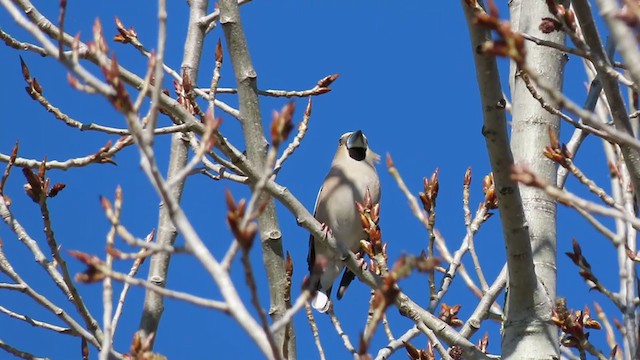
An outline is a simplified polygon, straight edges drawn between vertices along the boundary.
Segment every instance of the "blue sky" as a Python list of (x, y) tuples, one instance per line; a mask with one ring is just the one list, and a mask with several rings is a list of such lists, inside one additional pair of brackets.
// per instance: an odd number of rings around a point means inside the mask
[[(472, 211), (482, 199), (481, 179), (490, 169), (481, 130), (482, 118), (471, 48), (462, 11), (458, 1), (424, 2), (254, 1), (240, 9), (259, 85), (263, 89), (306, 90), (327, 74), (340, 73), (331, 93), (315, 98), (308, 136), (276, 179), (311, 209), (341, 133), (362, 128), (375, 152), (392, 155), (396, 165), (414, 194), (421, 190), (422, 178), (440, 168), (440, 185), (436, 225), (448, 241), (450, 252), (457, 250), (465, 233), (462, 206), (462, 178), (467, 167), (473, 167)], [(54, 231), (63, 250), (75, 249), (104, 257), (105, 236), (109, 228), (97, 198), (101, 195), (112, 199), (117, 184), (122, 186), (125, 200), (121, 222), (141, 238), (156, 226), (159, 199), (140, 168), (138, 151), (132, 146), (116, 155), (118, 166), (102, 165), (48, 173), (54, 182), (66, 182), (67, 188), (50, 203)], [(93, 153), (116, 136), (72, 130), (49, 114), (24, 92), (17, 51), (0, 45), (0, 73), (2, 77), (0, 152), (9, 153), (16, 140), (20, 140), (20, 156), (61, 160)], [(255, 358), (259, 352), (239, 326), (225, 315), (168, 299), (155, 348), (172, 359)], [(589, 294), (575, 268), (562, 253), (571, 250), (571, 237), (577, 237), (596, 274), (613, 290), (618, 290), (614, 248), (574, 212), (560, 207), (558, 224), (559, 294), (569, 296), (569, 307), (579, 308), (598, 300), (612, 316), (616, 314), (601, 294)], [(102, 98), (76, 92), (68, 86), (65, 69), (54, 60), (23, 52), (23, 56), (51, 103), (81, 121), (126, 128), (124, 119)], [(229, 182), (214, 182), (203, 177), (189, 177), (182, 203), (196, 229), (216, 257), (221, 259), (232, 239), (225, 222), (224, 188), (231, 188), (236, 198), (249, 195), (246, 189)], [(69, 2), (66, 29), (73, 34), (79, 31), (84, 42), (90, 39), (93, 20), (100, 17), (107, 37), (117, 34), (112, 17), (118, 16), (126, 26), (134, 26), (147, 48), (155, 47), (156, 26), (155, 3), (130, 1)], [(382, 185), (382, 229), (392, 262), (404, 253), (416, 254), (427, 247), (428, 237), (382, 162), (378, 167)], [(79, 339), (47, 332), (0, 314), (0, 340), (52, 359), (77, 358), (80, 350)], [(71, 312), (72, 308), (5, 225), (0, 225), (3, 249), (15, 267), (31, 285)], [(173, 258), (167, 287), (219, 299), (215, 285), (193, 257), (178, 255)], [(286, 251), (291, 252), (295, 265), (293, 295), (297, 295), (306, 270), (308, 235), (282, 206), (277, 206)], [(5, 192), (13, 199), (12, 212), (33, 237), (46, 249), (39, 211), (22, 190), (24, 179), (18, 170), (12, 173)], [(504, 244), (497, 215), (484, 225), (476, 237), (476, 247), (490, 283), (504, 264)], [(335, 309), (346, 332), (355, 344), (366, 320), (369, 289), (356, 282)], [(180, 69), (188, 10), (185, 2), (170, 1), (168, 13), (167, 65)], [(575, 163), (604, 188), (609, 188), (608, 172), (600, 140), (589, 137)], [(126, 351), (139, 322), (144, 290), (135, 287), (130, 293), (114, 342), (118, 351)], [(57, 320), (20, 293), (2, 291), (0, 305), (29, 316), (59, 324)], [(349, 355), (327, 318), (316, 313), (323, 345), (328, 358), (344, 358)], [(585, 96), (585, 78), (581, 61), (573, 56), (568, 63), (565, 91), (580, 104)], [(312, 359), (318, 356), (304, 314), (295, 317), (299, 358)], [(461, 318), (466, 320), (477, 302), (458, 278), (442, 302), (462, 305)], [(209, 86), (215, 44), (222, 34), (219, 26), (207, 38), (197, 84)], [(147, 61), (130, 46), (109, 42), (122, 65), (143, 73)], [(401, 282), (402, 289), (421, 305), (428, 302), (427, 278), (421, 274)], [(101, 285), (79, 285), (83, 297), (98, 320), (102, 318)], [(268, 292), (261, 260), (261, 251), (258, 245), (251, 252), (263, 306), (268, 308)], [(221, 130), (238, 147), (243, 148), (239, 122), (225, 115)], [(396, 338), (413, 324), (392, 308), (387, 312)], [(0, 26), (21, 40), (33, 41), (1, 9)], [(261, 98), (264, 125), (269, 125), (271, 112), (286, 103), (286, 99)], [(240, 263), (236, 262), (231, 273), (246, 304), (250, 302)], [(159, 165), (166, 170), (169, 137), (158, 137), (156, 150)], [(498, 352), (500, 340), (496, 323), (486, 323), (483, 328), (490, 332), (490, 351)], [(231, 65), (226, 56), (220, 86), (235, 87)], [(49, 2), (35, 5), (53, 20), (57, 18), (57, 5)], [(388, 341), (381, 330), (370, 349), (374, 353)], [(300, 121), (306, 99), (297, 99), (296, 121)], [(73, 274), (84, 269), (82, 265), (71, 259), (67, 260)], [(579, 194), (586, 194), (572, 178), (566, 186)], [(572, 129), (563, 125), (562, 140), (568, 141)], [(505, 85), (508, 62), (499, 60)], [(122, 260), (115, 267), (126, 272), (131, 264)], [(590, 336), (597, 344), (603, 344), (604, 333)], [(232, 94), (220, 98), (233, 105), (238, 103)], [(425, 347), (425, 337), (412, 341), (418, 347)], [(146, 263), (139, 274), (146, 278)], [(405, 358), (403, 350), (395, 358)]]

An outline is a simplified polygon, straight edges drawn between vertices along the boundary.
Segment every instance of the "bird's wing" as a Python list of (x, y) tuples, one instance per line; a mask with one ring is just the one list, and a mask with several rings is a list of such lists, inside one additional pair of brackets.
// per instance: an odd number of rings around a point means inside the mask
[[(314, 237), (311, 233), (309, 239), (309, 247), (307, 259), (308, 265), (308, 270), (311, 272), (313, 269), (315, 262), (315, 252)], [(321, 187), (317, 195), (314, 207), (314, 211), (313, 216), (315, 217), (316, 215), (319, 199), (323, 189), (323, 187)]]
[(340, 300), (344, 295), (347, 289), (350, 284), (355, 278), (355, 274), (352, 272), (347, 268), (346, 267), (338, 289), (337, 296), (338, 300)]

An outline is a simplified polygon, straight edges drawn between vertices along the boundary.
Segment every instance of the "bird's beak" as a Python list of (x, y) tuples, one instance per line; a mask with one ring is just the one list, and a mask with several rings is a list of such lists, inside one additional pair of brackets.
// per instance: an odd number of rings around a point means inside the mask
[(364, 136), (361, 130), (358, 130), (351, 134), (347, 139), (346, 143), (346, 147), (348, 151), (349, 156), (353, 159), (357, 161), (361, 161), (365, 159), (367, 150), (367, 144)]
[(348, 137), (346, 144), (346, 146), (348, 150), (357, 149), (362, 149), (366, 150), (367, 149), (367, 145), (363, 134), (361, 130), (358, 130), (354, 132)]

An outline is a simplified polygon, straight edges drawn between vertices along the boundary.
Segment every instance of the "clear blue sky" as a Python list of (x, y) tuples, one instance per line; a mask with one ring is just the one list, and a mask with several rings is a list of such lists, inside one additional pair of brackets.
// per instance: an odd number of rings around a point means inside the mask
[[(458, 1), (425, 2), (303, 1), (255, 1), (242, 7), (241, 13), (260, 89), (311, 89), (319, 79), (333, 73), (341, 73), (331, 93), (315, 98), (308, 136), (277, 179), (312, 210), (316, 194), (330, 164), (339, 135), (347, 131), (363, 129), (372, 148), (383, 156), (388, 152), (414, 194), (421, 190), (422, 179), (439, 166), (441, 181), (436, 223), (453, 253), (465, 235), (461, 198), (462, 178), (467, 166), (473, 167), (472, 211), (482, 199), (481, 179), (490, 169), (481, 130), (481, 108), (466, 24)], [(0, 46), (0, 73), (2, 78), (0, 152), (9, 153), (15, 141), (20, 139), (20, 156), (61, 160), (91, 154), (116, 137), (69, 128), (49, 114), (25, 93), (17, 55), (21, 54), (52, 104), (81, 121), (126, 128), (124, 120), (104, 99), (73, 91), (66, 81), (67, 71), (54, 60)], [(132, 233), (142, 237), (156, 226), (159, 200), (140, 168), (138, 151), (132, 146), (116, 155), (118, 166), (102, 165), (48, 173), (54, 182), (65, 182), (68, 188), (50, 202), (54, 231), (63, 250), (75, 249), (104, 257), (105, 236), (109, 228), (97, 198), (101, 195), (112, 199), (117, 184), (122, 186), (125, 200), (122, 221)], [(171, 359), (260, 358), (259, 352), (239, 326), (227, 316), (168, 299), (155, 349)], [(597, 299), (612, 314), (616, 314), (601, 294), (589, 294), (575, 268), (562, 253), (571, 250), (571, 237), (578, 238), (596, 273), (613, 291), (618, 289), (614, 249), (580, 217), (560, 207), (558, 235), (559, 269), (559, 295), (571, 295), (568, 306), (579, 309)], [(94, 18), (100, 18), (108, 38), (116, 34), (113, 16), (118, 16), (126, 26), (134, 26), (146, 47), (155, 47), (155, 2), (122, 1), (94, 2), (71, 1), (68, 7), (66, 30), (88, 42)], [(196, 176), (188, 180), (182, 204), (199, 233), (216, 257), (221, 259), (232, 239), (225, 222), (224, 188), (232, 188), (236, 199), (249, 193), (241, 187)], [(427, 247), (428, 237), (382, 162), (378, 168), (382, 184), (382, 239), (388, 243), (391, 262), (404, 253), (416, 254)], [(51, 359), (79, 358), (80, 342), (77, 338), (54, 334), (0, 314), (0, 340)], [(29, 283), (75, 316), (75, 312), (4, 223), (0, 227), (4, 252)], [(193, 257), (178, 255), (173, 259), (167, 287), (219, 299), (216, 286)], [(295, 265), (293, 295), (297, 297), (306, 269), (308, 234), (296, 225), (295, 218), (279, 205), (278, 212), (286, 251), (291, 252)], [(367, 318), (369, 289), (356, 282), (335, 309), (351, 341), (355, 344)], [(22, 190), (24, 179), (19, 171), (14, 171), (5, 191), (13, 200), (12, 212), (32, 236), (46, 249), (39, 211)], [(485, 224), (476, 237), (476, 247), (490, 283), (504, 264), (504, 244), (497, 215)], [(185, 1), (169, 1), (166, 63), (177, 70), (181, 65), (188, 9)], [(130, 293), (115, 339), (116, 349), (125, 352), (138, 325), (144, 291), (135, 287)], [(576, 162), (592, 178), (608, 189), (608, 171), (599, 139), (588, 138)], [(24, 295), (2, 290), (0, 305), (35, 318), (63, 325)], [(316, 313), (323, 347), (329, 359), (345, 358), (349, 355), (327, 318)], [(580, 59), (570, 58), (565, 91), (581, 104), (585, 96), (585, 80)], [(299, 359), (318, 358), (305, 315), (295, 317)], [(462, 305), (461, 318), (466, 320), (477, 302), (458, 277), (443, 302)], [(197, 84), (209, 86), (216, 40), (224, 37), (218, 27), (207, 39)], [(108, 42), (122, 64), (139, 73), (145, 70), (146, 60), (130, 46)], [(401, 287), (420, 305), (428, 302), (427, 278), (421, 274), (401, 282)], [(96, 284), (78, 286), (95, 317), (102, 320), (102, 286)], [(268, 290), (262, 265), (259, 245), (251, 250), (263, 307), (268, 308)], [(239, 122), (226, 115), (221, 130), (237, 146), (243, 148)], [(0, 10), (0, 27), (24, 41), (32, 39), (17, 27), (4, 10)], [(412, 324), (391, 308), (388, 312), (395, 337), (402, 335)], [(496, 323), (486, 323), (473, 340), (490, 331), (490, 351), (499, 351), (499, 335)], [(287, 100), (262, 98), (263, 123), (268, 126), (272, 109), (279, 109)], [(248, 305), (249, 296), (238, 261), (232, 269), (239, 291)], [(168, 137), (158, 138), (157, 158), (164, 171), (168, 158)], [(220, 87), (235, 87), (230, 63), (226, 57)], [(37, 6), (55, 22), (58, 13), (56, 2), (41, 2)], [(380, 330), (371, 349), (374, 355), (387, 341)], [(67, 260), (73, 274), (84, 269), (76, 260)], [(300, 121), (306, 99), (298, 99), (296, 121)], [(567, 186), (584, 195), (584, 191), (571, 179)], [(602, 345), (604, 333), (592, 334), (591, 339)], [(563, 125), (562, 140), (567, 141), (572, 130)], [(221, 95), (221, 99), (236, 105), (234, 95)], [(118, 262), (117, 269), (127, 271), (131, 263)], [(427, 341), (422, 337), (412, 343), (423, 348)], [(500, 60), (505, 84), (507, 61)], [(147, 263), (139, 273), (146, 278)], [(395, 358), (405, 358), (403, 349)], [(119, 239), (119, 248), (128, 249)]]

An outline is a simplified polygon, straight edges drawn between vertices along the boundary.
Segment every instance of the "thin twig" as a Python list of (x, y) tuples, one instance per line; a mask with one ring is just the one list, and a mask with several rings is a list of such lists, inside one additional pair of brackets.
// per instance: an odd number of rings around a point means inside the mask
[(143, 287), (148, 290), (155, 292), (165, 297), (172, 298), (178, 300), (184, 301), (191, 304), (202, 307), (221, 311), (225, 313), (229, 313), (229, 305), (225, 302), (208, 299), (197, 296), (187, 293), (164, 288), (147, 281), (129, 276), (129, 275), (113, 271), (110, 271), (104, 267), (98, 269), (106, 276), (118, 281), (134, 286)]
[[(70, 299), (76, 309), (83, 319), (86, 325), (92, 332), (100, 343), (103, 341), (103, 334), (96, 319), (92, 316), (74, 284), (72, 277), (68, 269), (65, 259), (61, 256), (60, 251), (52, 226), (47, 201), (47, 197), (43, 195), (40, 198), (39, 204), (44, 226), (45, 234), (50, 251), (57, 267), (61, 270), (62, 278), (68, 289), (68, 294), (72, 294)], [(67, 290), (61, 289), (63, 293), (67, 294)]]
[[(119, 297), (118, 303), (115, 310), (112, 321), (112, 328), (114, 333), (115, 333), (119, 320), (123, 310), (126, 297), (130, 288), (130, 283), (125, 283)], [(129, 277), (134, 278), (145, 259), (145, 257), (137, 257), (134, 261), (132, 266), (128, 274)], [(153, 234), (156, 232), (152, 232), (146, 239), (147, 243), (151, 243), (153, 240)], [(144, 250), (140, 250), (139, 254), (145, 251)]]
[(386, 314), (385, 313), (382, 320), (385, 332), (389, 341), (391, 342), (395, 340), (395, 337), (394, 337), (387, 318)]
[(313, 313), (311, 307), (307, 301), (305, 304), (305, 308), (308, 322), (310, 326), (319, 355), (321, 360), (325, 360), (324, 350), (320, 341), (318, 328), (314, 318)]
[(49, 330), (64, 334), (76, 336), (78, 335), (71, 328), (67, 327), (62, 327), (45, 322), (37, 320), (25, 315), (14, 312), (4, 307), (0, 306), (0, 312), (4, 313), (9, 316), (16, 319), (21, 320), (35, 327), (38, 327)]
[(0, 349), (1, 349), (14, 356), (22, 359), (33, 360), (49, 360), (49, 358), (46, 358), (38, 357), (32, 354), (22, 350), (18, 349), (7, 344), (4, 341), (0, 340)]
[(66, 312), (61, 308), (57, 306), (46, 297), (32, 289), (15, 271), (9, 262), (1, 248), (0, 249), (0, 271), (5, 274), (16, 283), (24, 286), (24, 293), (41, 305), (44, 308), (56, 316), (69, 326), (72, 330), (98, 348), (100, 348), (101, 344), (95, 337), (95, 336), (86, 330), (78, 323)]
[(273, 355), (276, 360), (280, 360), (280, 352), (275, 342), (274, 337), (270, 329), (266, 314), (260, 303), (255, 279), (252, 268), (248, 249), (243, 248), (242, 257), (242, 262), (245, 274), (245, 280), (250, 291), (251, 295), (251, 301), (260, 318), (262, 326), (273, 352)]
[(327, 312), (334, 327), (336, 331), (343, 341), (345, 348), (354, 355), (358, 353), (353, 346), (350, 340), (348, 335), (344, 332), (338, 319), (335, 313), (332, 305), (330, 305)]
[(275, 164), (273, 171), (274, 175), (272, 179), (277, 175), (287, 158), (291, 156), (294, 152), (300, 145), (307, 131), (312, 109), (312, 101), (310, 97), (304, 113), (303, 119), (300, 123), (298, 127), (298, 132), (294, 138), (284, 151), (282, 155), (278, 158)]
[[(460, 265), (456, 273), (460, 276), (467, 286), (472, 293), (480, 300), (483, 296), (483, 290), (478, 287), (465, 268), (464, 264), (460, 264)], [(447, 263), (453, 263), (453, 257), (447, 247), (443, 236), (437, 232), (436, 243), (439, 253)], [(502, 312), (500, 308), (495, 303), (491, 310), (493, 315), (500, 317), (502, 316)], [(448, 273), (444, 269), (444, 274)]]
[(159, 100), (162, 89), (161, 83), (163, 83), (164, 75), (163, 68), (166, 42), (167, 30), (166, 23), (167, 17), (166, 0), (158, 0), (158, 12), (157, 16), (158, 20), (158, 25), (157, 48), (154, 56), (150, 58), (153, 65), (154, 82), (158, 85), (153, 88), (151, 94), (151, 106), (149, 110), (148, 122), (148, 126), (146, 134), (147, 142), (151, 145), (153, 145), (153, 132), (156, 127), (159, 114), (160, 105)]
[[(113, 296), (113, 291), (112, 282), (110, 277), (106, 277), (103, 281), (103, 319), (104, 337), (102, 341), (102, 348), (99, 357), (100, 360), (107, 360), (109, 355), (109, 351), (112, 345), (112, 340), (114, 335), (114, 331), (112, 326)], [(115, 193), (114, 208), (113, 216), (116, 223), (119, 222), (123, 201), (122, 188), (118, 186)], [(106, 237), (106, 250), (114, 249), (115, 237), (117, 232), (115, 224), (112, 224)], [(107, 250), (105, 265), (110, 271), (113, 271), (113, 257), (111, 252)], [(108, 200), (102, 198), (103, 206), (107, 206)]]
[[(607, 315), (602, 308), (597, 302), (594, 302), (594, 308), (598, 317), (602, 324), (604, 328), (606, 336), (606, 340), (608, 345), (611, 350), (615, 348), (619, 348), (619, 347), (616, 341), (614, 332), (610, 322)], [(623, 356), (622, 351), (616, 351), (616, 360), (622, 360)]]
[(588, 212), (607, 216), (626, 221), (636, 230), (640, 230), (640, 220), (633, 215), (625, 211), (615, 208), (605, 207), (581, 198), (565, 190), (558, 188), (547, 183), (528, 170), (521, 166), (515, 166), (513, 172), (513, 178), (526, 185), (536, 187), (544, 190), (547, 194), (556, 199), (562, 204), (573, 207), (579, 207)]
[[(99, 164), (114, 163), (110, 158), (125, 147), (131, 145), (133, 142), (131, 137), (124, 137), (120, 139), (112, 146), (103, 150), (102, 149), (97, 153), (78, 158), (74, 158), (62, 161), (57, 161), (55, 160), (46, 162), (46, 170), (53, 169), (67, 170), (73, 168), (86, 166), (94, 163)], [(16, 158), (15, 162), (15, 166), (21, 167), (36, 168), (40, 167), (41, 163), (42, 162), (34, 159)], [(10, 162), (10, 155), (0, 153), (0, 162)]]
[(270, 326), (270, 330), (272, 333), (277, 331), (288, 324), (292, 320), (294, 315), (302, 309), (310, 298), (311, 294), (308, 290), (304, 290), (296, 300), (294, 304), (283, 314), (282, 318), (279, 319)]
[(462, 336), (469, 338), (479, 329), (483, 320), (487, 318), (491, 308), (495, 305), (495, 301), (499, 295), (506, 286), (508, 274), (506, 265), (505, 265), (494, 282), (485, 293), (472, 314), (459, 332)]
[(430, 342), (436, 349), (440, 355), (444, 360), (452, 360), (452, 359), (448, 352), (444, 348), (435, 334), (434, 331), (425, 326), (423, 323), (417, 323), (417, 328), (422, 332), (428, 337)]
[(468, 251), (470, 238), (477, 232), (483, 222), (484, 223), (487, 219), (486, 214), (488, 213), (488, 209), (485, 203), (482, 203), (479, 207), (474, 218), (469, 227), (469, 231), (463, 240), (461, 245), (457, 251), (455, 252), (447, 270), (447, 274), (443, 277), (440, 289), (431, 300), (429, 309), (433, 311), (446, 293), (455, 276), (456, 273), (461, 264), (462, 258), (467, 251)]
[(229, 247), (229, 248), (225, 254), (225, 255), (221, 262), (221, 266), (228, 272), (234, 259), (239, 249), (239, 244), (236, 239), (234, 239)]
[(414, 326), (405, 332), (401, 337), (396, 340), (392, 341), (378, 352), (375, 359), (378, 360), (385, 360), (395, 352), (405, 346), (404, 344), (414, 338), (422, 332), (420, 331), (415, 324)]
[(4, 31), (0, 27), (0, 40), (4, 41), (6, 45), (12, 48), (19, 50), (26, 51), (30, 51), (38, 54), (42, 56), (47, 56), (47, 52), (43, 48), (33, 44), (26, 42), (22, 42), (14, 38), (9, 34)]

